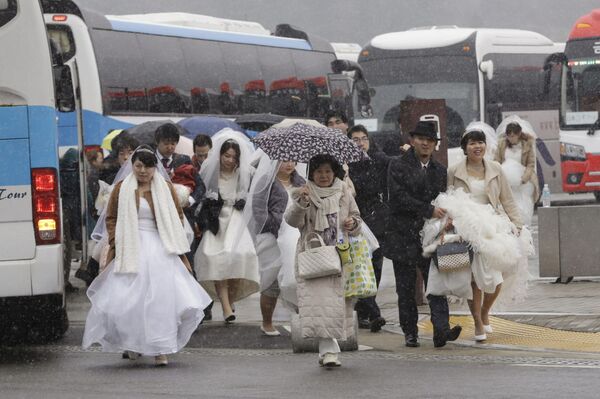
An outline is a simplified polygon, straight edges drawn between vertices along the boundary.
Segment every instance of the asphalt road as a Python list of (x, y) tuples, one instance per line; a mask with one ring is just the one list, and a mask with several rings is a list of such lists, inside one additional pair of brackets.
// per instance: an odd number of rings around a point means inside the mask
[(108, 398), (249, 398), (416, 398), (597, 398), (600, 385), (598, 375), (600, 360), (570, 360), (529, 354), (483, 354), (477, 351), (436, 351), (424, 348), (396, 353), (367, 351), (342, 354), (343, 367), (329, 370), (318, 367), (315, 354), (292, 354), (287, 350), (188, 349), (171, 357), (168, 368), (155, 368), (149, 358), (136, 361), (122, 360), (119, 355), (83, 351), (76, 346), (54, 346), (20, 349), (4, 349), (0, 351), (0, 397), (4, 399), (21, 398), (33, 399)]

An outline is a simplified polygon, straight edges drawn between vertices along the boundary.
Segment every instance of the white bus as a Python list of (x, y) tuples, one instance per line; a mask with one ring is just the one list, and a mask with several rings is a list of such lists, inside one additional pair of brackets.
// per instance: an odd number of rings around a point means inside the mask
[[(74, 147), (82, 150), (100, 145), (104, 136), (112, 129), (123, 129), (145, 121), (169, 118), (175, 121), (195, 115), (211, 115), (231, 117), (249, 113), (270, 113), (293, 117), (321, 118), (331, 108), (344, 107), (351, 110), (351, 79), (341, 74), (332, 74), (332, 62), (336, 60), (334, 50), (328, 42), (286, 25), (279, 25), (273, 33), (254, 23), (180, 13), (105, 16), (79, 7), (71, 0), (42, 0), (48, 34), (61, 48), (66, 64), (72, 68), (74, 84), (79, 94), (77, 111), (61, 113), (59, 123), (59, 143), (62, 151)], [(85, 220), (73, 221), (73, 225), (82, 227), (74, 239), (85, 241), (87, 236)], [(86, 215), (85, 202), (81, 201), (81, 214)], [(80, 197), (85, 199), (86, 189), (82, 188)], [(85, 186), (85, 178), (81, 175), (81, 186)]]
[[(12, 339), (42, 342), (62, 337), (68, 326), (64, 286), (61, 205), (59, 191), (58, 156), (58, 129), (56, 121), (56, 104), (65, 109), (72, 108), (73, 94), (67, 67), (60, 65), (59, 52), (51, 51), (39, 2), (30, 0), (0, 0), (0, 76), (0, 313), (0, 342), (8, 342)], [(69, 82), (67, 90), (55, 90), (54, 78), (58, 83)]]
[(398, 132), (399, 102), (406, 99), (444, 99), (448, 110), (448, 131), (449, 163), (455, 162), (462, 152), (459, 147), (461, 133), (471, 121), (483, 120), (496, 128), (503, 117), (515, 113), (531, 122), (538, 135), (538, 169), (543, 171), (543, 179), (552, 185), (553, 191), (560, 191), (560, 179), (558, 129), (558, 82), (553, 82), (551, 94), (544, 94), (544, 65), (547, 56), (562, 49), (563, 45), (554, 43), (549, 39), (535, 32), (505, 29), (470, 29), (454, 27), (428, 27), (380, 35), (372, 39), (362, 50), (359, 61), (367, 81), (375, 93), (371, 100), (374, 118), (355, 121), (367, 125), (369, 129), (379, 132)]

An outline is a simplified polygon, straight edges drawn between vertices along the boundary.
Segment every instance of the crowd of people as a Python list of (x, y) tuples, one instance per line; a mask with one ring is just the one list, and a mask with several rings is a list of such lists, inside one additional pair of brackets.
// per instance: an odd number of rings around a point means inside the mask
[[(301, 336), (318, 340), (320, 366), (340, 367), (338, 341), (354, 336), (354, 310), (360, 327), (376, 333), (386, 324), (374, 296), (356, 298), (344, 296), (344, 273), (308, 279), (298, 276), (298, 255), (308, 248), (311, 237), (318, 236), (324, 245), (333, 246), (363, 236), (369, 243), (369, 255), (378, 286), (381, 278), (384, 255), (393, 261), (400, 323), (408, 347), (419, 347), (416, 289), (417, 271), (423, 276), (434, 332), (434, 347), (440, 347), (460, 337), (462, 326), (449, 326), (448, 294), (466, 298), (473, 317), (477, 342), (494, 332), (488, 317), (506, 279), (527, 280), (521, 266), (527, 255), (520, 242), (531, 219), (537, 188), (533, 139), (513, 121), (499, 137), (496, 153), (486, 157), (486, 133), (468, 128), (461, 139), (464, 160), (448, 169), (433, 158), (438, 139), (435, 125), (420, 121), (410, 133), (411, 147), (402, 147), (402, 156), (389, 156), (378, 148), (363, 125), (349, 126), (345, 114), (333, 111), (325, 116), (325, 124), (347, 136), (367, 155), (359, 162), (342, 164), (326, 153), (312, 157), (305, 170), (292, 161), (271, 159), (240, 133), (227, 128), (211, 137), (199, 135), (193, 140), (193, 157), (175, 153), (179, 138), (178, 127), (168, 123), (155, 130), (155, 147), (141, 145), (124, 131), (113, 139), (111, 154), (105, 158), (98, 152), (87, 154), (92, 169), (89, 184), (96, 223), (92, 236), (98, 244), (88, 265), (88, 296), (92, 305), (87, 318), (83, 346), (99, 343), (105, 351), (120, 352), (132, 361), (143, 355), (155, 356), (155, 365), (167, 365), (167, 355), (179, 352), (202, 321), (212, 319), (212, 300), (220, 303), (225, 324), (236, 322), (235, 303), (259, 291), (262, 319), (261, 332), (267, 336), (281, 335), (273, 322), (274, 309), (279, 301), (299, 316)], [(454, 233), (470, 243), (469, 271), (440, 273), (435, 252), (426, 248), (444, 246), (444, 235)], [(484, 239), (514, 247), (507, 265), (493, 261), (493, 249)], [(518, 161), (523, 167), (517, 183), (510, 181), (501, 163)], [(457, 207), (449, 199), (456, 190), (464, 196)], [(517, 283), (501, 290), (514, 299)], [(492, 222), (509, 228), (486, 229)]]

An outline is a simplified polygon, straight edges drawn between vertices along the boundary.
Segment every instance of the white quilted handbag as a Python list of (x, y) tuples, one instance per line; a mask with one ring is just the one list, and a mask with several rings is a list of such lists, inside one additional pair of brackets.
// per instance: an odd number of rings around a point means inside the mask
[(298, 276), (303, 279), (313, 279), (332, 275), (341, 274), (341, 261), (335, 246), (327, 246), (320, 235), (314, 232), (308, 234), (305, 239), (305, 251), (298, 254)]

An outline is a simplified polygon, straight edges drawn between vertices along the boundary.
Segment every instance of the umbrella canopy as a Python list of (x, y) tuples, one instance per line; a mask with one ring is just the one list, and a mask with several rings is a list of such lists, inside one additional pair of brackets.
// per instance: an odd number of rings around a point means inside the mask
[(101, 148), (111, 151), (113, 149), (112, 148), (111, 144), (113, 139), (119, 135), (123, 130), (124, 129), (114, 129), (104, 137), (101, 144)]
[(266, 113), (256, 113), (254, 114), (245, 114), (238, 117), (235, 120), (236, 123), (241, 126), (241, 125), (249, 123), (261, 123), (266, 124), (273, 125), (280, 122), (286, 118), (283, 116), (274, 114)]
[(236, 123), (228, 119), (209, 116), (195, 116), (178, 121), (178, 125), (184, 128), (184, 135), (192, 140), (199, 134), (204, 134), (210, 136), (212, 136), (219, 131), (225, 128), (228, 128), (245, 134), (244, 130)]
[(193, 142), (190, 138), (183, 136), (181, 136), (179, 141), (175, 149), (175, 153), (182, 154), (190, 156), (190, 157), (194, 155), (193, 148)]
[(358, 146), (339, 130), (328, 128), (322, 125), (316, 126), (298, 122), (288, 127), (273, 127), (257, 135), (252, 141), (268, 155), (271, 159), (301, 162), (307, 162), (316, 155), (325, 154), (334, 157), (338, 162), (343, 163), (357, 162), (366, 158), (366, 154)]
[[(151, 121), (145, 122), (127, 129), (123, 131), (128, 133), (135, 138), (142, 144), (154, 146), (155, 142), (155, 132), (158, 127), (164, 124), (169, 123), (175, 123), (170, 120), (160, 120), (158, 121)], [(183, 135), (184, 131), (182, 128), (178, 134)]]

